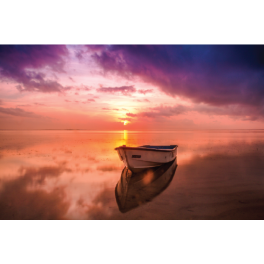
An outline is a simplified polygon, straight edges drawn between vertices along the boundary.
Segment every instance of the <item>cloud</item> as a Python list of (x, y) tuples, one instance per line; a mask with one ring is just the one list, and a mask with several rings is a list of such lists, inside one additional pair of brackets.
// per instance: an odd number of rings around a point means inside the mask
[(213, 106), (208, 105), (204, 104), (197, 104), (190, 106), (182, 105), (178, 104), (173, 106), (164, 106), (162, 105), (157, 107), (149, 108), (149, 111), (140, 112), (136, 114), (130, 113), (126, 113), (127, 116), (132, 117), (146, 117), (150, 118), (165, 117), (169, 118), (175, 116), (176, 116), (190, 112), (195, 112), (203, 114), (212, 115), (218, 115), (222, 116), (224, 115), (229, 116), (235, 118), (239, 118), (243, 120), (249, 120), (254, 121), (258, 119), (264, 119), (264, 107), (252, 106), (246, 106), (242, 108), (238, 105), (229, 105), (225, 107)]
[(66, 199), (66, 194), (63, 186), (54, 187), (50, 192), (42, 189), (46, 184), (46, 180), (52, 178), (56, 178), (62, 174), (62, 173), (68, 169), (63, 165), (59, 165), (57, 166), (44, 166), (39, 168), (31, 167), (21, 167), (18, 172), (18, 176), (14, 179), (8, 179), (2, 180), (2, 184), (0, 192), (0, 219), (64, 219), (69, 207), (69, 203)]
[(17, 105), (17, 107), (32, 107), (32, 105), (28, 104), (24, 104), (20, 105)]
[(0, 113), (9, 115), (21, 117), (38, 118), (42, 117), (42, 116), (35, 114), (36, 113), (26, 111), (20, 108), (6, 108), (0, 107)]
[(120, 87), (102, 87), (97, 89), (98, 92), (109, 93), (120, 93), (126, 96), (131, 96), (131, 94), (136, 92), (136, 88), (135, 90), (134, 86), (122, 86)]
[(132, 117), (136, 117), (138, 115), (136, 114), (130, 113), (126, 113), (126, 115)]
[(147, 93), (152, 93), (153, 91), (153, 89), (144, 89), (146, 90), (141, 89), (139, 90), (138, 91), (138, 92), (145, 95)]
[(114, 108), (110, 109), (112, 108), (102, 108), (102, 110), (110, 110), (119, 111), (121, 109)]
[(262, 106), (264, 102), (264, 45), (150, 45), (146, 46), (142, 45), (109, 45), (107, 46), (99, 47), (95, 53), (91, 48), (92, 57), (104, 71), (122, 76), (126, 78), (137, 77), (160, 88), (160, 90), (171, 96), (180, 96), (188, 98), (197, 103), (204, 103), (216, 106), (221, 106), (233, 104), (240, 105)]
[[(95, 100), (94, 99), (86, 99), (88, 100), (81, 103), (86, 104), (93, 102), (95, 102)], [(77, 102), (77, 101), (76, 100), (76, 102)]]
[(85, 91), (89, 91), (93, 88), (92, 87), (85, 85), (82, 84), (78, 86), (71, 86), (72, 89), (76, 89), (78, 91), (82, 90)]
[(139, 99), (135, 99), (134, 101), (139, 102), (151, 102), (147, 99), (141, 99), (143, 100)]
[(136, 114), (130, 113), (126, 113), (127, 116), (134, 117), (144, 117), (155, 118), (161, 116), (165, 117), (169, 117), (178, 115), (191, 111), (191, 109), (185, 106), (181, 105), (176, 105), (172, 107), (165, 106), (161, 105), (162, 106), (150, 108), (150, 111), (148, 111), (140, 112)]
[(59, 72), (64, 72), (63, 68), (65, 63), (64, 59), (68, 54), (67, 46), (57, 45), (0, 45), (0, 77), (3, 79), (11, 80), (19, 84), (15, 87), (21, 92), (28, 91), (35, 91), (47, 93), (56, 92), (60, 93), (71, 88), (70, 86), (63, 86), (56, 81), (47, 79), (44, 73), (38, 71), (48, 66), (52, 71)]

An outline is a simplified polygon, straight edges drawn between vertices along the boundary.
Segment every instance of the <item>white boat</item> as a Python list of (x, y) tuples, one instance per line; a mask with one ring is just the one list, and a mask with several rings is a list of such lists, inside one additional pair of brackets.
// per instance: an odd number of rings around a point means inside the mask
[(177, 155), (177, 145), (161, 146), (157, 146), (145, 145), (137, 147), (128, 147), (125, 145), (115, 148), (120, 158), (124, 163), (127, 168), (136, 173), (145, 169), (160, 166), (171, 161), (175, 159)]

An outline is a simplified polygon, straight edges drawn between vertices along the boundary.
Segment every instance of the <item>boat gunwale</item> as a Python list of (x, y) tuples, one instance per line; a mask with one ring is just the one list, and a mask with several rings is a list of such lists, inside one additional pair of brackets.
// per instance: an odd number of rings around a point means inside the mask
[(121, 149), (132, 150), (138, 150), (151, 151), (166, 152), (170, 152), (175, 150), (178, 146), (177, 144), (173, 149), (156, 149), (152, 148), (138, 147), (131, 147), (121, 146), (114, 149), (115, 150)]

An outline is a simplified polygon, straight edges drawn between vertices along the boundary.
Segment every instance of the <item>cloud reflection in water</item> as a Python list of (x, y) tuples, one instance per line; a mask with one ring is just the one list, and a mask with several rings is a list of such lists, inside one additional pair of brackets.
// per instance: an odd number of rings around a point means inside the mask
[(42, 189), (45, 184), (47, 179), (59, 177), (64, 171), (71, 171), (63, 165), (57, 166), (46, 166), (38, 168), (31, 167), (27, 168), (21, 167), (16, 178), (9, 180), (2, 180), (0, 195), (0, 219), (53, 219), (64, 219), (69, 207), (69, 202), (66, 198), (65, 188), (62, 186), (55, 186), (49, 191)]

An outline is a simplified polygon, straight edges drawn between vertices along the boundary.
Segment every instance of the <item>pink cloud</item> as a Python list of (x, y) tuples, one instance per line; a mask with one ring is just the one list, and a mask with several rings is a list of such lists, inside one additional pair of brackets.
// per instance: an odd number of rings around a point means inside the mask
[(136, 88), (135, 90), (134, 86), (122, 86), (120, 87), (102, 87), (97, 89), (98, 92), (109, 93), (120, 93), (126, 96), (130, 96), (131, 94), (136, 92)]
[(146, 90), (141, 89), (139, 90), (138, 91), (138, 92), (145, 95), (147, 93), (152, 93), (153, 91), (153, 89), (144, 89)]

